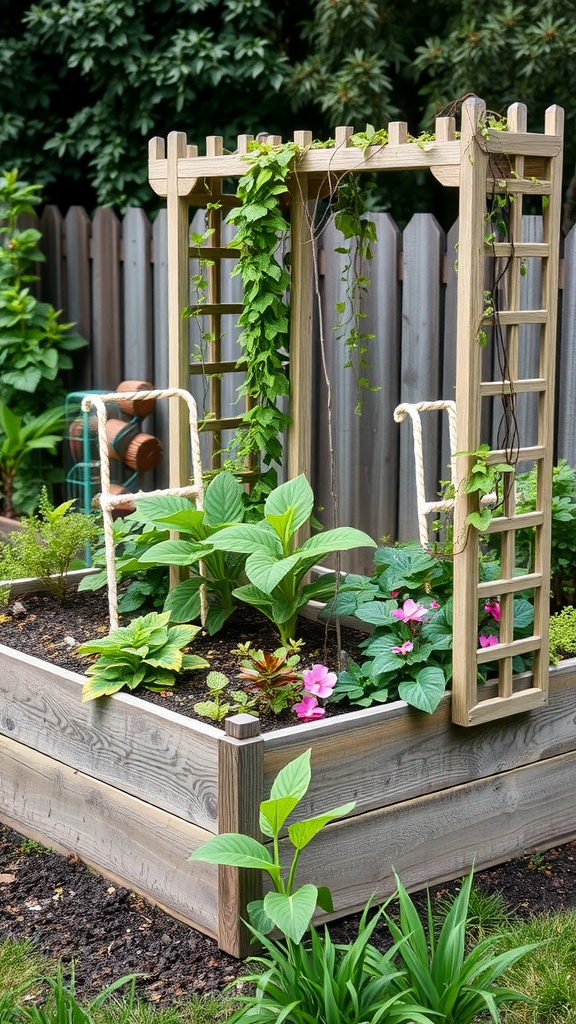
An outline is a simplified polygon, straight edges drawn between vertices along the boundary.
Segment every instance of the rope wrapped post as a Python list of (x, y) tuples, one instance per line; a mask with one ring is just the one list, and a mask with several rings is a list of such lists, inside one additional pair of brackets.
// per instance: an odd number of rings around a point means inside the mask
[[(94, 407), (97, 417), (101, 492), (98, 499), (102, 510), (108, 590), (110, 632), (119, 627), (116, 571), (115, 566), (115, 546), (113, 530), (112, 509), (126, 501), (126, 495), (111, 494), (109, 449), (106, 430), (107, 416), (106, 403), (134, 400), (177, 398), (184, 402), (188, 407), (193, 484), (180, 487), (133, 492), (130, 496), (130, 502), (136, 502), (144, 498), (174, 495), (193, 498), (198, 509), (203, 509), (203, 488), (196, 402), (189, 392), (179, 388), (170, 389), (87, 395), (82, 402), (82, 410), (87, 413)], [(201, 599), (201, 622), (205, 623), (207, 608), (206, 588), (203, 584), (200, 591)], [(204, 566), (200, 561), (200, 573), (204, 576)]]

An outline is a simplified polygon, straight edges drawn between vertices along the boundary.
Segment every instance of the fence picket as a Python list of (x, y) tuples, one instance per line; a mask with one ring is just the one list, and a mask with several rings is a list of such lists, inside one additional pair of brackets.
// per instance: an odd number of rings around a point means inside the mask
[[(342, 344), (335, 340), (336, 303), (346, 301), (346, 289), (341, 279), (344, 257), (334, 251), (343, 238), (330, 222), (319, 241), (323, 273), (319, 281), (327, 362), (333, 393), (333, 412), (340, 521), (366, 530), (372, 535), (403, 539), (417, 537), (411, 428), (393, 422), (392, 412), (398, 402), (453, 398), (456, 333), (456, 223), (446, 237), (432, 215), (415, 214), (402, 236), (390, 214), (375, 214), (378, 237), (373, 259), (363, 270), (373, 283), (364, 297), (362, 330), (377, 335), (369, 345), (370, 367), (365, 375), (381, 390), (365, 393), (362, 417), (355, 415), (356, 387)], [(75, 354), (74, 390), (114, 387), (123, 377), (149, 379), (159, 388), (168, 385), (167, 319), (168, 315), (166, 210), (160, 211), (151, 226), (142, 210), (129, 210), (121, 225), (111, 209), (97, 210), (92, 221), (81, 207), (70, 207), (63, 223), (58, 209), (47, 206), (40, 222), (35, 214), (22, 218), (21, 225), (41, 228), (47, 263), (36, 266), (42, 277), (37, 294), (59, 308), (91, 345)], [(576, 231), (566, 237), (558, 383), (557, 455), (576, 465)], [(314, 394), (312, 483), (326, 526), (332, 526), (330, 470), (326, 416), (326, 393), (317, 343), (313, 363)], [(424, 426), (428, 485), (433, 496), (439, 478), (446, 478), (448, 458), (447, 425), (438, 413), (427, 413)], [(521, 372), (529, 377), (537, 374), (540, 327), (524, 324), (520, 331)], [(541, 260), (530, 259), (521, 284), (522, 308), (540, 308)], [(226, 360), (238, 358), (236, 315), (222, 320), (222, 355)], [(231, 278), (233, 260), (222, 265), (222, 302), (240, 302), (242, 294), (240, 278)], [(238, 415), (236, 388), (242, 377), (230, 374), (223, 381), (224, 415)], [(536, 412), (522, 402), (517, 406), (522, 442), (530, 445)], [(352, 552), (341, 559), (344, 568), (363, 572), (371, 567), (369, 552)], [(523, 218), (523, 241), (541, 239), (541, 217)], [(158, 403), (153, 430), (167, 443), (167, 403)], [(202, 326), (201, 320), (189, 323), (192, 358)], [(191, 380), (202, 414), (205, 396), (201, 377)], [(167, 463), (157, 471), (157, 486), (167, 486)], [(192, 230), (204, 231), (205, 214), (197, 211)], [(483, 430), (489, 434), (497, 413), (488, 410)], [(232, 238), (232, 228), (224, 226), (222, 245)], [(315, 309), (315, 336), (318, 341), (319, 314)], [(197, 261), (191, 260), (191, 274), (196, 272)], [(489, 344), (485, 360), (493, 358)]]

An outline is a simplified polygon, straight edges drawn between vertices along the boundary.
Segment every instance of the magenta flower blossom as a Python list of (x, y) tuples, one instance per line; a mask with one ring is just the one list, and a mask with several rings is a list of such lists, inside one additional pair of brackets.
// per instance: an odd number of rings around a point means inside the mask
[(399, 655), (406, 655), (412, 652), (414, 646), (411, 641), (406, 641), (400, 646), (393, 646), (391, 649), (392, 653)]
[(484, 611), (488, 613), (493, 617), (495, 621), (500, 622), (501, 618), (501, 611), (499, 602), (495, 600), (489, 600), (484, 606)]
[(479, 643), (481, 648), (486, 648), (499, 644), (499, 639), (494, 635), (483, 635), (483, 634), (479, 636)]
[(394, 590), (390, 592), (390, 596), (391, 598), (395, 598), (399, 595), (400, 591), (398, 590)]
[(300, 719), (309, 721), (323, 717), (325, 713), (325, 709), (319, 706), (316, 697), (305, 694), (300, 702), (294, 705), (292, 709)]
[(407, 599), (401, 608), (392, 611), (391, 615), (396, 618), (405, 623), (414, 622), (421, 622), (428, 613), (428, 609), (423, 604), (418, 604), (411, 599)]
[(435, 610), (440, 608), (440, 604), (434, 599), (430, 602), (430, 607)]
[(328, 698), (332, 693), (337, 680), (336, 674), (328, 670), (327, 667), (321, 664), (314, 664), (312, 668), (303, 672), (303, 687), (306, 692), (321, 698)]

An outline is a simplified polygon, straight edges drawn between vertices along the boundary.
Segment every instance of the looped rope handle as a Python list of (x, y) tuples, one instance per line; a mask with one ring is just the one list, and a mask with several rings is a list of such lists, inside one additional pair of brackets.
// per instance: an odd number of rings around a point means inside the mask
[(412, 422), (415, 465), (417, 508), (419, 536), (421, 546), (425, 548), (429, 547), (429, 538), (427, 516), (432, 511), (450, 510), (454, 505), (454, 499), (440, 499), (430, 502), (426, 500), (425, 490), (422, 427), (420, 412), (425, 411), (447, 411), (449, 426), (449, 439), (451, 456), (450, 465), (452, 482), (454, 481), (456, 442), (456, 405), (454, 401), (447, 400), (413, 403), (403, 403), (397, 406), (394, 411), (395, 422), (402, 423), (408, 415)]
[[(93, 407), (97, 414), (101, 493), (98, 498), (102, 510), (108, 590), (110, 633), (119, 625), (112, 510), (116, 506), (126, 502), (127, 496), (110, 494), (110, 467), (108, 441), (106, 432), (107, 414), (106, 403), (124, 400), (178, 398), (186, 403), (189, 413), (190, 440), (193, 484), (182, 487), (133, 492), (128, 498), (132, 502), (145, 498), (175, 495), (194, 498), (197, 509), (203, 510), (203, 488), (196, 402), (191, 394), (182, 388), (88, 395), (82, 400), (81, 409), (87, 414)], [(201, 609), (201, 623), (205, 624), (208, 608), (206, 588), (204, 584), (200, 587)], [(202, 560), (199, 564), (200, 575), (205, 576), (204, 566)]]

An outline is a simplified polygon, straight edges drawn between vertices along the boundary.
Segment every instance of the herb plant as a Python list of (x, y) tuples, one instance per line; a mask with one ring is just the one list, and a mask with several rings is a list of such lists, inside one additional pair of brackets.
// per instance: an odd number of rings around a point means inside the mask
[(79, 655), (98, 654), (98, 658), (86, 670), (87, 680), (83, 687), (82, 700), (88, 701), (100, 696), (114, 694), (125, 686), (132, 691), (139, 685), (149, 690), (162, 690), (174, 686), (177, 672), (209, 667), (206, 660), (196, 655), (185, 654), (181, 649), (188, 645), (199, 631), (200, 627), (189, 625), (169, 625), (170, 612), (159, 613), (153, 612), (135, 619), (128, 626), (115, 629), (108, 636), (82, 644), (78, 649)]
[(243, 690), (235, 690), (226, 692), (231, 683), (225, 674), (218, 672), (210, 672), (205, 682), (210, 695), (208, 699), (195, 703), (194, 710), (197, 715), (219, 722), (231, 714), (242, 713), (257, 714), (253, 709), (257, 700), (251, 697)]
[(216, 835), (192, 854), (189, 859), (266, 871), (272, 881), (275, 891), (266, 894), (263, 900), (254, 901), (248, 908), (251, 921), (260, 932), (266, 934), (276, 927), (292, 942), (299, 943), (309, 926), (316, 906), (327, 912), (333, 912), (331, 893), (327, 888), (306, 884), (295, 889), (295, 875), (300, 853), (325, 825), (350, 813), (355, 805), (353, 801), (319, 815), (287, 826), (288, 839), (295, 851), (288, 871), (284, 870), (280, 862), (279, 839), (285, 823), (307, 792), (311, 778), (310, 760), (311, 750), (307, 750), (279, 772), (272, 786), (269, 799), (260, 803), (260, 828), (264, 835), (272, 840), (272, 848), (251, 837), (234, 833)]
[(255, 607), (273, 622), (279, 633), (283, 646), (295, 638), (296, 621), (299, 610), (311, 599), (328, 600), (333, 597), (335, 586), (334, 576), (324, 577), (316, 582), (305, 584), (304, 579), (310, 568), (320, 559), (331, 553), (360, 546), (376, 547), (375, 542), (366, 534), (354, 528), (344, 527), (317, 534), (297, 546), (296, 533), (302, 527), (310, 523), (314, 501), (313, 492), (304, 474), (275, 488), (266, 498), (263, 521), (255, 524), (241, 524), (220, 530), (210, 538), (210, 547), (216, 551), (231, 551), (248, 555), (244, 569), (250, 583), (233, 590), (233, 597)]
[(74, 501), (67, 501), (55, 508), (50, 502), (44, 487), (38, 502), (38, 514), (23, 518), (24, 530), (13, 534), (9, 543), (0, 546), (0, 579), (7, 580), (22, 578), (33, 578), (41, 580), (47, 592), (57, 600), (62, 601), (66, 591), (66, 575), (78, 559), (78, 565), (83, 567), (82, 557), (85, 553), (85, 548), (101, 533), (93, 517), (73, 510)]

